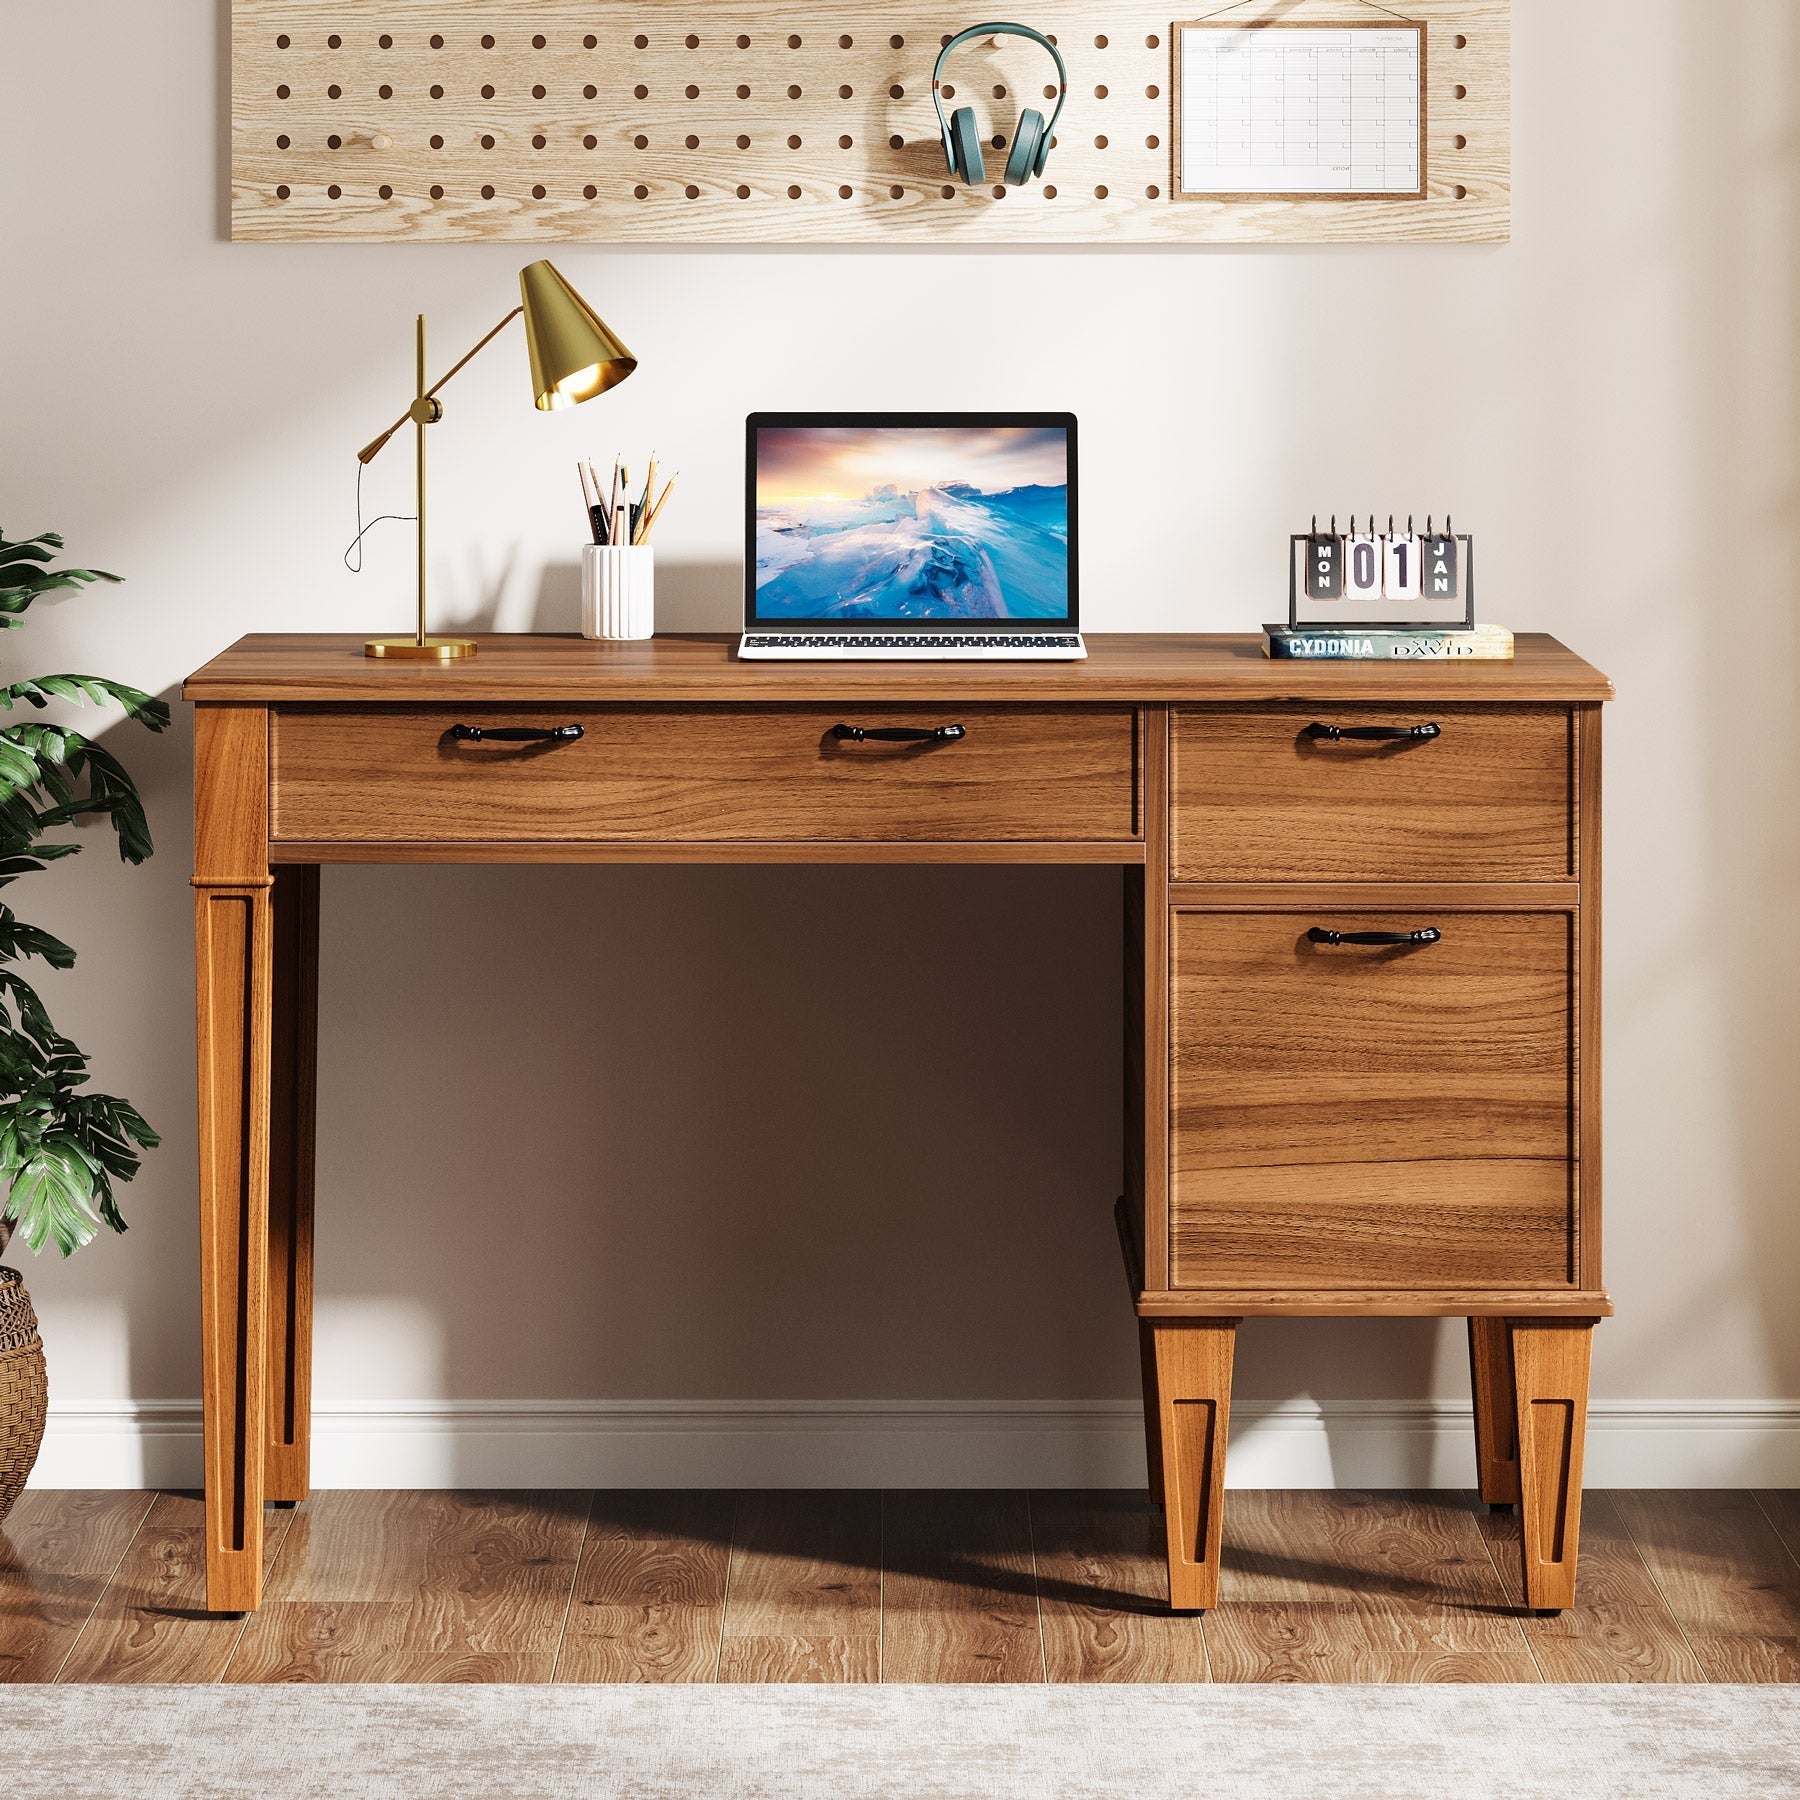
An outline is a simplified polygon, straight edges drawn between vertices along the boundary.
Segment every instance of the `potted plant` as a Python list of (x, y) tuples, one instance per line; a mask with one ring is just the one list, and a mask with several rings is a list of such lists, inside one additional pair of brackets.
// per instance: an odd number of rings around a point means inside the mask
[[(129, 1101), (89, 1090), (87, 1061), (80, 1049), (56, 1030), (43, 1003), (16, 966), (33, 957), (56, 969), (73, 965), (74, 949), (0, 905), (0, 1205), (0, 1253), (15, 1234), (36, 1254), (52, 1241), (65, 1257), (89, 1242), (102, 1225), (124, 1232), (112, 1184), (129, 1180), (158, 1137)], [(45, 840), (87, 816), (109, 819), (123, 861), (141, 864), (153, 851), (143, 805), (130, 775), (108, 749), (66, 725), (28, 717), (55, 702), (121, 706), (128, 718), (158, 733), (171, 721), (167, 704), (134, 688), (95, 676), (58, 674), (0, 684), (0, 708), (15, 719), (0, 729), (0, 888), (80, 850), (79, 842)], [(22, 1490), (42, 1440), (47, 1394), (43, 1356), (34, 1315), (17, 1269), (0, 1266), (0, 1521)], [(34, 601), (47, 594), (120, 578), (102, 571), (49, 567), (64, 543), (54, 532), (11, 543), (0, 530), (0, 630), (15, 629)]]

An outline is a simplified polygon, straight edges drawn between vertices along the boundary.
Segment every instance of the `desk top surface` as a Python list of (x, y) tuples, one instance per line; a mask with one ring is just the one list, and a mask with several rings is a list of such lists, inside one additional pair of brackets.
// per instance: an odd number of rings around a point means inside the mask
[(182, 697), (195, 702), (393, 704), (520, 701), (781, 703), (814, 700), (1118, 703), (1340, 700), (1604, 701), (1614, 694), (1609, 678), (1545, 633), (1520, 633), (1514, 661), (1331, 662), (1271, 660), (1263, 654), (1261, 634), (1089, 634), (1089, 659), (1074, 663), (860, 662), (744, 662), (734, 655), (737, 634), (671, 635), (630, 643), (595, 643), (574, 635), (482, 635), (476, 658), (451, 665), (377, 661), (364, 656), (361, 634), (257, 634), (244, 637), (187, 678)]

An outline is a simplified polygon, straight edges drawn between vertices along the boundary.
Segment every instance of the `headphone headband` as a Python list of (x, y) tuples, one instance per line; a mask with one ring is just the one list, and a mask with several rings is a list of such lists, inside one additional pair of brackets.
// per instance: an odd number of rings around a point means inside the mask
[(946, 154), (950, 154), (951, 130), (944, 113), (940, 89), (944, 67), (951, 54), (965, 42), (979, 37), (1013, 35), (1038, 43), (1054, 60), (1059, 78), (1057, 104), (1045, 128), (1042, 142), (1048, 147), (1066, 101), (1068, 86), (1066, 65), (1057, 48), (1049, 39), (1035, 30), (1015, 23), (995, 22), (975, 26), (956, 34), (942, 48), (934, 66), (932, 92)]

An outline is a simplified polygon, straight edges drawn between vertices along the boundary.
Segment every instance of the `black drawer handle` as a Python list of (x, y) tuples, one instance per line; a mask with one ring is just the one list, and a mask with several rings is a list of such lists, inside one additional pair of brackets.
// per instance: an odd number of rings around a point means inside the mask
[(1316, 926), (1306, 932), (1307, 941), (1315, 944), (1331, 945), (1422, 946), (1440, 942), (1442, 934), (1439, 929), (1430, 927), (1412, 931), (1387, 931), (1341, 932)]
[(1436, 722), (1410, 726), (1370, 726), (1344, 727), (1315, 722), (1307, 726), (1302, 735), (1315, 741), (1334, 742), (1345, 739), (1371, 741), (1427, 741), (1440, 737), (1442, 728)]
[(471, 743), (486, 741), (562, 743), (578, 740), (584, 736), (584, 728), (577, 723), (551, 728), (534, 728), (522, 727), (488, 728), (474, 727), (458, 723), (451, 727), (449, 735), (454, 741)]
[(867, 728), (841, 723), (832, 728), (832, 737), (840, 741), (859, 742), (868, 740), (898, 742), (954, 742), (967, 736), (966, 727), (960, 724), (951, 724), (928, 728)]

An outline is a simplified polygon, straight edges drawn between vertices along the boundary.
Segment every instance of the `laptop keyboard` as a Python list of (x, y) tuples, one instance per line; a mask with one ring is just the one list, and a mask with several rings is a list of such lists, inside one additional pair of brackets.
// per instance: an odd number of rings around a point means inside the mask
[(790, 634), (746, 634), (743, 641), (746, 648), (796, 649), (805, 648), (992, 648), (1003, 649), (1030, 648), (1079, 648), (1080, 640), (1076, 634), (1034, 634), (1010, 633), (999, 634), (985, 633), (879, 635), (867, 633), (837, 635), (818, 633)]

